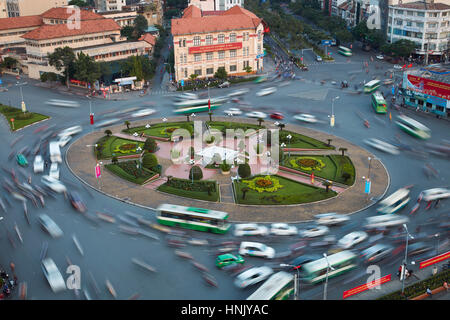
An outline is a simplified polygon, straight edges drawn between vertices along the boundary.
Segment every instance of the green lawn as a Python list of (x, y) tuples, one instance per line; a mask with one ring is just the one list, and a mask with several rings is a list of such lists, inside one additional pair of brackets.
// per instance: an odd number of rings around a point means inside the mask
[[(192, 185), (192, 181), (188, 179), (171, 178), (170, 182), (166, 182), (166, 183), (158, 187), (157, 190), (163, 192), (189, 198), (209, 201), (218, 202), (219, 198), (218, 186), (215, 181), (211, 180), (207, 180), (195, 181)], [(209, 195), (207, 190), (208, 187), (211, 187), (211, 191)]]
[[(270, 176), (278, 180), (281, 188), (273, 192), (260, 192), (250, 189), (245, 195), (245, 199), (243, 199), (243, 194), (241, 190), (246, 187), (248, 188), (248, 184), (240, 180), (234, 184), (236, 195), (235, 193), (236, 202), (240, 204), (261, 205), (283, 205), (307, 203), (327, 199), (338, 194), (330, 189), (328, 193), (323, 189), (307, 185), (279, 176)], [(248, 179), (242, 179), (248, 181), (249, 181), (257, 177), (264, 177), (262, 176), (255, 176)]]
[[(237, 129), (241, 129), (245, 132), (246, 130), (251, 129), (255, 130), (262, 129), (265, 127), (263, 126), (259, 126), (255, 120), (255, 124), (241, 123), (229, 122), (211, 121), (213, 122), (207, 121), (207, 124), (212, 128), (214, 128), (222, 132), (222, 133), (226, 133), (226, 129), (232, 129), (236, 130)], [(214, 115), (212, 117), (214, 120)]]
[[(283, 130), (279, 132), (280, 144), (285, 143), (287, 148), (293, 148), (316, 149), (335, 149), (335, 146), (328, 146), (327, 143), (323, 142), (307, 136), (289, 131)], [(286, 136), (290, 135), (293, 137), (289, 140)]]
[(120, 146), (127, 144), (134, 144), (142, 148), (143, 148), (145, 142), (139, 142), (131, 140), (120, 138), (113, 136), (108, 137), (106, 136), (98, 140), (96, 144), (98, 145), (97, 150), (97, 159), (109, 159), (115, 156), (119, 157), (120, 156), (132, 155), (141, 153), (143, 151), (136, 151), (135, 149), (127, 150), (123, 150), (122, 152), (118, 151)]
[(120, 162), (116, 165), (117, 164), (108, 164), (105, 166), (109, 171), (118, 176), (124, 179), (137, 184), (142, 184), (149, 179), (155, 175), (156, 173), (145, 168), (139, 169), (135, 166), (139, 163), (135, 159), (130, 161), (126, 161)]
[[(49, 117), (41, 114), (29, 112), (23, 113), (21, 109), (3, 105), (0, 105), (0, 113), (4, 115), (8, 122), (12, 130), (15, 131), (26, 126), (40, 121), (49, 118)], [(14, 120), (14, 129), (11, 121), (12, 117)]]
[[(192, 136), (193, 132), (193, 122), (188, 122), (185, 121), (181, 122), (166, 122), (154, 124), (149, 128), (144, 127), (146, 126), (135, 127), (128, 129), (123, 130), (124, 133), (132, 134), (135, 132), (139, 133), (143, 133), (149, 136), (161, 137), (162, 138), (170, 138), (173, 130), (175, 129), (182, 128), (188, 130)], [(171, 129), (168, 132), (167, 129)]]
[[(317, 155), (307, 155), (303, 156), (299, 155), (291, 155), (291, 157), (286, 156), (282, 163), (283, 166), (302, 172), (309, 174), (311, 174), (312, 170), (308, 170), (307, 167), (301, 167), (296, 161), (303, 158), (314, 159), (321, 163), (313, 169), (314, 175), (318, 177), (348, 185), (352, 185), (354, 183), (355, 173), (355, 169), (349, 157), (340, 155), (329, 155), (325, 156)], [(342, 176), (344, 172), (346, 172), (351, 175), (347, 180)]]

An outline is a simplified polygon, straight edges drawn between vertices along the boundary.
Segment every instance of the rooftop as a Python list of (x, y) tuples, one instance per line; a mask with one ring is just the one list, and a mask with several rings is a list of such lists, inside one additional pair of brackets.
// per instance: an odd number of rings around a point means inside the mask
[[(443, 3), (427, 3), (424, 1), (415, 1), (417, 2), (413, 2), (394, 5), (392, 7), (409, 9), (428, 10), (450, 10), (450, 5)], [(448, 2), (448, 0), (440, 0), (443, 1)]]
[(145, 33), (145, 34), (141, 36), (138, 40), (140, 41), (144, 41), (154, 46), (156, 42), (156, 37), (149, 33)]
[(34, 27), (39, 26), (43, 24), (42, 19), (42, 17), (37, 15), (34, 15), (30, 16), (23, 16), (8, 18), (1, 18), (0, 21), (0, 30), (3, 30), (16, 29)]
[[(59, 7), (57, 8), (52, 8), (41, 14), (41, 17), (47, 19), (51, 19), (66, 20), (70, 18), (74, 13), (73, 8), (67, 7)], [(104, 19), (104, 17), (103, 16), (88, 10), (80, 9), (80, 18), (82, 21), (85, 20), (91, 20)]]
[(450, 63), (445, 64), (436, 64), (430, 65), (426, 67), (419, 67), (408, 70), (408, 74), (417, 76), (444, 83), (450, 84)]

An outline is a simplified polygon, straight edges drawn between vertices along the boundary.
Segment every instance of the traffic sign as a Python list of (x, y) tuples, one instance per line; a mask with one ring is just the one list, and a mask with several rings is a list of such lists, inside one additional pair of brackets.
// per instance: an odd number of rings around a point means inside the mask
[(330, 40), (322, 40), (321, 43), (323, 45), (331, 45), (332, 43), (332, 41)]
[(101, 177), (101, 169), (99, 164), (97, 164), (95, 168), (96, 177), (97, 179)]
[(13, 121), (16, 119), (12, 118), (10, 120), (11, 122), (15, 122)]
[(184, 80), (183, 79), (181, 80), (180, 81), (181, 86), (184, 86)]

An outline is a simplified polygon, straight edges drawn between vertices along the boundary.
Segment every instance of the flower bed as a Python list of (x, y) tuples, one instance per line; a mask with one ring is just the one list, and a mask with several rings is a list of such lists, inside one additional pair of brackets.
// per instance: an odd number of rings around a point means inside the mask
[(219, 200), (219, 196), (218, 187), (216, 181), (210, 180), (194, 181), (192, 184), (192, 180), (187, 179), (171, 178), (168, 182), (158, 187), (157, 191), (160, 191), (184, 197), (196, 199), (209, 201), (213, 201), (217, 202)]
[(123, 161), (116, 164), (108, 164), (105, 166), (109, 171), (118, 176), (124, 179), (137, 184), (142, 184), (146, 182), (150, 179), (159, 174), (157, 173), (142, 167), (138, 168), (139, 161), (135, 160), (130, 161)]
[(114, 136), (104, 136), (96, 142), (97, 146), (95, 151), (97, 159), (109, 159), (115, 156), (123, 156), (134, 155), (138, 154), (142, 152), (137, 150), (137, 146), (143, 149), (144, 143), (126, 139), (119, 138)]
[(157, 137), (164, 138), (171, 138), (172, 133), (177, 129), (184, 129), (188, 131), (192, 136), (193, 132), (193, 122), (164, 122), (152, 124), (148, 129), (146, 126), (133, 127), (129, 129), (121, 130), (125, 133), (131, 134), (135, 133), (135, 132), (139, 134), (143, 133), (147, 136)]
[(300, 168), (301, 170), (310, 171), (315, 170), (321, 171), (326, 165), (321, 159), (310, 157), (297, 157), (289, 160), (289, 162), (293, 168)]
[(263, 177), (259, 176), (249, 180), (242, 180), (242, 182), (246, 184), (249, 189), (257, 191), (258, 193), (267, 192), (275, 192), (284, 187), (280, 184), (279, 179), (268, 175)]

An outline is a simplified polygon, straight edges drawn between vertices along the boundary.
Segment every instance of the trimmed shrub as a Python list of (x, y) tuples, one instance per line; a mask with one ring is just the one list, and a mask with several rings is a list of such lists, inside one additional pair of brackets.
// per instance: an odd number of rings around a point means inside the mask
[(203, 177), (203, 173), (200, 167), (198, 166), (193, 166), (190, 170), (189, 175), (189, 179), (197, 180), (201, 180)]
[(222, 163), (220, 167), (223, 172), (227, 172), (230, 171), (231, 167), (230, 165), (226, 163)]
[(144, 145), (144, 150), (145, 150), (151, 153), (155, 152), (157, 148), (157, 144), (155, 140), (156, 139), (151, 138), (147, 138)]
[(251, 169), (248, 163), (243, 163), (245, 164), (240, 164), (238, 168), (238, 173), (241, 178), (247, 178), (251, 176)]
[(158, 165), (158, 161), (155, 155), (151, 153), (145, 153), (143, 157), (143, 164), (144, 168), (150, 169)]

